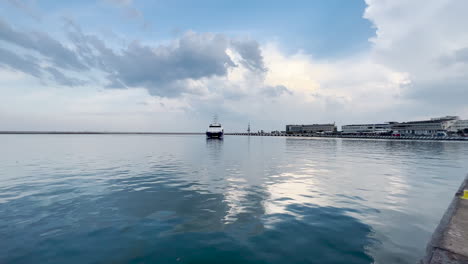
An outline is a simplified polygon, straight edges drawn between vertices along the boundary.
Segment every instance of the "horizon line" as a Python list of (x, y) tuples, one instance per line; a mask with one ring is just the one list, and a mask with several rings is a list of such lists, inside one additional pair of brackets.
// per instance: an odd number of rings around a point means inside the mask
[(0, 131), (0, 134), (204, 134), (204, 132), (160, 132), (148, 131), (138, 132), (132, 131), (134, 132), (114, 131)]

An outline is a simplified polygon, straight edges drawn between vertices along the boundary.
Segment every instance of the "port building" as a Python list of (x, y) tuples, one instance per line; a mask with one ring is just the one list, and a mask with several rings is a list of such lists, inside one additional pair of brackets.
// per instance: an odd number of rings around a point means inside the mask
[(342, 128), (342, 134), (382, 134), (389, 133), (392, 131), (392, 127), (395, 122), (389, 122), (391, 123), (375, 124), (359, 124), (343, 125)]
[(449, 127), (448, 131), (451, 132), (465, 131), (468, 130), (468, 120), (457, 120), (456, 122)]
[(456, 116), (445, 116), (447, 117), (433, 118), (429, 120), (415, 121), (396, 123), (392, 124), (392, 129), (394, 133), (399, 133), (403, 135), (437, 135), (438, 133), (445, 132), (460, 119)]
[(335, 124), (311, 124), (307, 125), (286, 125), (286, 133), (290, 134), (301, 133), (316, 133), (327, 132), (329, 133), (338, 131), (337, 130), (337, 128)]

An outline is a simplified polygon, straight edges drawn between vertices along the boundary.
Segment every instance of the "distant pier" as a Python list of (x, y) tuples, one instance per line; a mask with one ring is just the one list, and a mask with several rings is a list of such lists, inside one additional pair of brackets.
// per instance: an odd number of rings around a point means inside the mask
[(297, 134), (275, 133), (225, 133), (225, 135), (253, 136), (268, 136), (291, 137), (302, 137), (325, 138), (344, 138), (367, 139), (376, 139), (399, 140), (421, 140), (444, 141), (463, 141), (468, 142), (468, 137), (460, 137), (438, 136), (389, 136), (367, 135), (330, 135), (322, 134), (324, 135), (316, 134)]
[(449, 207), (442, 218), (431, 239), (426, 250), (426, 256), (421, 260), (421, 264), (468, 264), (468, 176), (467, 176), (456, 193)]

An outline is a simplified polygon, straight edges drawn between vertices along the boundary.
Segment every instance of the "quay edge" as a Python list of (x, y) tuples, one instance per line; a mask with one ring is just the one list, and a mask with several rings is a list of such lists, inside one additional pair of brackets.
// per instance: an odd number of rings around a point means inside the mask
[(420, 264), (468, 264), (468, 199), (463, 198), (465, 190), (468, 190), (468, 175), (467, 175), (454, 197), (452, 201), (434, 232), (431, 239), (426, 248), (426, 255), (420, 262)]

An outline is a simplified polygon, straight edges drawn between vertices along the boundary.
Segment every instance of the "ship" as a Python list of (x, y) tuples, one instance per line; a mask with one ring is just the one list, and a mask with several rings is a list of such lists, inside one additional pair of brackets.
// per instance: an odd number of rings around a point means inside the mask
[(214, 120), (209, 126), (206, 132), (206, 134), (207, 138), (211, 139), (215, 138), (216, 139), (222, 139), (224, 134), (224, 130), (221, 124), (217, 121), (217, 117), (215, 117)]

